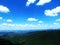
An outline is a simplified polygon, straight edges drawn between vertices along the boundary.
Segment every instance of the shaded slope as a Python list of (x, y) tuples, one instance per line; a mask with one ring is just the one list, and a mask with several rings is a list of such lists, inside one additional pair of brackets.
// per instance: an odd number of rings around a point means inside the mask
[(47, 31), (48, 30), (44, 31), (38, 31), (26, 33), (26, 34), (22, 36), (23, 35), (17, 34), (19, 32), (15, 33), (9, 33), (2, 36), (2, 38), (7, 39), (12, 43), (14, 44), (12, 45), (17, 45), (15, 44), (22, 45), (60, 45), (60, 30), (51, 30)]
[(25, 45), (60, 45), (60, 31), (59, 30), (51, 31), (53, 30), (49, 31), (45, 31), (37, 32), (31, 34), (26, 37), (26, 41)]

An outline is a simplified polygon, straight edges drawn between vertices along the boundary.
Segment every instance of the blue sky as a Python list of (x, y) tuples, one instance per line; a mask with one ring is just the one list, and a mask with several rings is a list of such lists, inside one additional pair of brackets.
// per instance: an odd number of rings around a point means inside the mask
[(39, 30), (40, 29), (59, 29), (60, 27), (60, 0), (0, 0), (0, 30), (29, 30), (34, 29), (32, 30), (37, 29)]

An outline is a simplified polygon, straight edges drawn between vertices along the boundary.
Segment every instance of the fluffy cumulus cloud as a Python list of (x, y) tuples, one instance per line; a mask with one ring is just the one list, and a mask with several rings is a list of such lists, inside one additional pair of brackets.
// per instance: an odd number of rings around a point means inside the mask
[(51, 10), (45, 10), (45, 15), (48, 16), (58, 16), (58, 13), (60, 13), (60, 6), (57, 7)]
[(33, 24), (11, 24), (7, 23), (4, 23), (0, 24), (0, 30), (28, 30), (33, 29), (37, 29), (37, 26)]
[(3, 26), (4, 24), (4, 26), (8, 24), (6, 23), (2, 23)]
[(39, 19), (33, 18), (29, 18), (26, 20), (31, 21), (37, 21)]
[(39, 0), (39, 2), (35, 5), (43, 5), (47, 3), (51, 2), (51, 0)]
[(2, 12), (7, 13), (11, 11), (6, 7), (6, 6), (0, 5), (0, 12)]
[(4, 19), (2, 18), (4, 17), (0, 17), (0, 20)]
[(28, 6), (36, 1), (37, 0), (29, 0), (26, 2), (26, 6)]
[(47, 25), (43, 25), (45, 26), (41, 25), (29, 24), (11, 24), (7, 23), (3, 23), (1, 24), (0, 25), (0, 30), (35, 30), (42, 29), (46, 29)]
[(60, 18), (55, 21), (59, 21), (60, 23)]
[(43, 21), (38, 21), (38, 23), (43, 23)]
[(12, 19), (7, 19), (6, 22), (13, 22)]
[(52, 24), (57, 25), (59, 24), (55, 22)]
[[(56, 29), (60, 28), (60, 25), (55, 24), (57, 23), (51, 25), (47, 24), (15, 24), (7, 23), (3, 23), (1, 24), (0, 25), (0, 30), (11, 30), (9, 31), (14, 30), (37, 30), (41, 29), (39, 30), (44, 29), (42, 30), (49, 29)], [(47, 29), (47, 27), (48, 27), (48, 28)]]

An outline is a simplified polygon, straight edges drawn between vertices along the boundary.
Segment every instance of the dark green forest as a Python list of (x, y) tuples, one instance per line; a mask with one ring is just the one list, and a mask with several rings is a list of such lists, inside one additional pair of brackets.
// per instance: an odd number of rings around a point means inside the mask
[[(45, 31), (40, 31), (30, 32), (23, 34), (16, 32), (10, 32), (2, 34), (0, 34), (0, 45), (60, 45), (60, 30), (43, 30)], [(2, 31), (1, 33), (3, 33)]]

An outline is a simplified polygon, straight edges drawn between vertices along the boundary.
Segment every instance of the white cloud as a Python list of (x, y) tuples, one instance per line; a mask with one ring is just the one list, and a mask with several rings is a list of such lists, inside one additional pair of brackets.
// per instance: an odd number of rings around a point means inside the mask
[(7, 19), (6, 22), (13, 22), (12, 19)]
[(51, 0), (39, 0), (39, 2), (35, 5), (43, 5), (47, 3), (51, 2)]
[[(47, 26), (45, 26), (32, 24), (11, 24), (7, 23), (3, 23), (1, 24), (0, 25), (0, 30), (33, 30), (44, 29), (42, 28)], [(46, 28), (45, 27), (45, 29), (46, 29)]]
[(0, 25), (0, 30), (25, 30), (36, 29), (36, 25), (32, 24), (11, 24), (7, 23), (3, 23), (1, 24)]
[(8, 24), (8, 26), (14, 27), (16, 24)]
[(32, 4), (37, 0), (29, 0), (26, 2), (26, 6), (30, 6), (28, 5)]
[(6, 7), (6, 6), (0, 5), (0, 12), (2, 12), (7, 13), (11, 11)]
[(60, 23), (60, 18), (55, 21), (59, 21)]
[(59, 24), (55, 22), (55, 23), (52, 24), (57, 25)]
[(39, 19), (33, 18), (29, 18), (26, 20), (31, 21), (37, 21)]
[[(0, 30), (11, 30), (9, 31), (14, 30), (39, 30), (43, 29), (41, 30), (50, 29), (56, 29), (60, 28), (60, 25), (59, 25), (55, 23), (51, 25), (52, 24), (15, 24), (7, 23), (3, 23), (1, 24), (0, 25)], [(48, 28), (47, 29), (47, 27), (48, 27)]]
[(3, 26), (7, 26), (9, 24), (5, 23), (2, 23)]
[(58, 13), (60, 13), (60, 6), (57, 7), (51, 10), (45, 10), (45, 12), (44, 12), (46, 16), (58, 16)]
[(0, 20), (4, 19), (2, 18), (4, 17), (0, 17)]
[(43, 21), (39, 21), (38, 23), (43, 23)]

